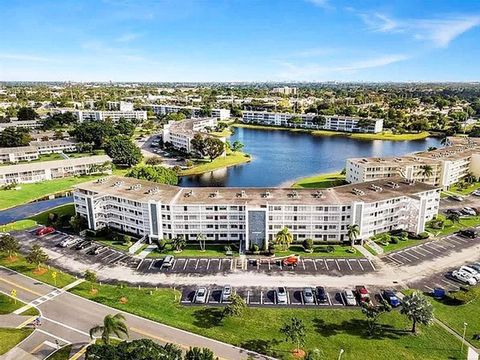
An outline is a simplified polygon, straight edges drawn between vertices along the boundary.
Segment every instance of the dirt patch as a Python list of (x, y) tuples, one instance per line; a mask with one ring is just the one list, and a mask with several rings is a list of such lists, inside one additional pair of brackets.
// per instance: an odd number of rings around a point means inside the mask
[(90, 290), (90, 294), (93, 295), (97, 295), (98, 291), (98, 290), (99, 289), (93, 288)]
[(10, 256), (6, 258), (6, 262), (9, 263), (15, 263), (18, 259), (18, 257), (16, 256)]
[(119, 299), (119, 303), (122, 304), (126, 304), (128, 303), (128, 299), (126, 297), (122, 297)]
[(304, 350), (300, 349), (296, 349), (292, 351), (292, 356), (296, 359), (303, 359), (305, 357), (306, 353)]
[(44, 274), (48, 272), (48, 269), (44, 268), (36, 268), (36, 269), (32, 271), (32, 273), (38, 276), (44, 275)]

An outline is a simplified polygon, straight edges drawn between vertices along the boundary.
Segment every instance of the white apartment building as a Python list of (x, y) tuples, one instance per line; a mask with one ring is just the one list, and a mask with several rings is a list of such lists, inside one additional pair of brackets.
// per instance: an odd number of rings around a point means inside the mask
[(108, 111), (130, 111), (128, 112), (134, 111), (134, 104), (130, 102), (120, 101), (111, 101), (107, 102)]
[(298, 89), (295, 87), (291, 87), (286, 86), (282, 87), (276, 87), (272, 89), (272, 92), (275, 93), (286, 95), (296, 95)]
[[(324, 125), (315, 121), (320, 116), (313, 114), (304, 114), (282, 113), (259, 111), (242, 111), (242, 121), (245, 123), (252, 123), (264, 125), (288, 127), (294, 127), (310, 129), (346, 132), (354, 132), (379, 133), (383, 131), (383, 119), (363, 118), (343, 116), (321, 116), (324, 120)], [(292, 124), (290, 120), (294, 117), (298, 117), (301, 121), (296, 124)]]
[(338, 187), (323, 190), (276, 188), (269, 189), (255, 188), (184, 188), (140, 180), (115, 176), (77, 185), (73, 193), (76, 212), (87, 219), (89, 229), (97, 230), (107, 226), (118, 230), (151, 239), (171, 239), (181, 235), (191, 241), (196, 240), (198, 234), (203, 234), (211, 242), (235, 242), (247, 250), (255, 243), (261, 248), (267, 248), (269, 243), (282, 228), (287, 227), (293, 235), (294, 241), (302, 241), (308, 238), (324, 243), (340, 243), (348, 241), (347, 228), (349, 224), (358, 224), (360, 231), (359, 239), (365, 239), (375, 234), (395, 229), (403, 229), (417, 233), (424, 231), (426, 222), (438, 213), (440, 190), (427, 184), (407, 182), (399, 178)]
[[(189, 110), (192, 114), (192, 118), (196, 118), (201, 117), (200, 107), (187, 106), (171, 105), (159, 105), (151, 104), (147, 107), (151, 107), (152, 111), (157, 115), (165, 115), (171, 113), (176, 113), (182, 110)], [(211, 110), (211, 117), (215, 118), (218, 120), (224, 120), (230, 118), (230, 109), (220, 109), (216, 108)]]
[(39, 156), (45, 154), (68, 152), (73, 152), (77, 150), (76, 143), (63, 140), (54, 140), (50, 141), (32, 141), (29, 146), (0, 148), (0, 163), (8, 162), (12, 163), (35, 160), (39, 159)]
[(41, 126), (41, 122), (37, 120), (17, 120), (5, 123), (0, 123), (0, 132), (10, 127), (16, 128), (20, 128), (35, 129), (40, 127)]
[[(462, 179), (470, 172), (479, 178), (480, 174), (480, 141), (469, 138), (449, 138), (452, 145), (444, 148), (414, 154), (401, 157), (391, 158), (357, 158), (347, 159), (346, 164), (346, 181), (350, 183), (360, 183), (385, 178), (401, 176), (412, 181), (416, 181), (425, 182), (429, 184), (446, 188), (456, 183)], [(425, 167), (428, 167), (431, 173), (429, 174), (425, 171)]]
[(191, 141), (194, 137), (196, 133), (201, 133), (202, 135), (209, 136), (205, 129), (208, 127), (214, 127), (218, 124), (216, 118), (201, 118), (197, 119), (187, 119), (180, 121), (171, 121), (167, 124), (164, 125), (162, 136), (164, 143), (169, 143), (176, 149), (189, 153), (193, 151), (191, 144)]
[(71, 176), (76, 176), (103, 173), (111, 173), (111, 158), (105, 155), (94, 156), (70, 159), (50, 161), (37, 162), (22, 164), (0, 166), (0, 185), (15, 183), (31, 183), (38, 182)]
[(78, 118), (78, 122), (91, 121), (100, 121), (109, 119), (114, 122), (118, 122), (122, 118), (132, 121), (140, 121), (147, 120), (147, 111), (112, 111), (90, 110), (63, 109), (55, 109), (52, 111), (59, 113), (71, 112)]

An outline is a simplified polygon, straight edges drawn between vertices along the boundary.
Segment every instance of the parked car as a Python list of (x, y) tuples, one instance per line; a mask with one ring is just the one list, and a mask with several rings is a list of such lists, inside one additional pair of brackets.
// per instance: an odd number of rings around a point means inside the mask
[(174, 260), (174, 256), (170, 255), (167, 255), (163, 260), (161, 267), (169, 268), (173, 266)]
[(473, 208), (469, 207), (464, 207), (462, 210), (462, 211), (464, 214), (473, 216), (477, 215), (476, 211)]
[(455, 214), (459, 216), (462, 216), (463, 215), (461, 211), (457, 209), (447, 209), (446, 212), (448, 214)]
[(474, 269), (468, 266), (466, 266), (464, 265), (459, 268), (460, 271), (462, 271), (466, 272), (470, 274), (474, 277), (477, 282), (480, 280), (480, 273)]
[(277, 291), (276, 289), (276, 294), (277, 304), (287, 304), (288, 302), (287, 296), (287, 292), (285, 287), (278, 287)]
[(97, 246), (93, 248), (88, 252), (93, 255), (98, 255), (101, 251), (104, 248), (101, 246)]
[(347, 306), (353, 306), (357, 305), (357, 304), (353, 291), (348, 289), (345, 289), (343, 293), (346, 303)]
[(366, 287), (364, 286), (356, 286), (356, 292), (358, 299), (360, 303), (368, 303), (370, 300), (370, 295)]
[(477, 271), (478, 272), (480, 272), (480, 263), (476, 262), (478, 263), (469, 264), (468, 267), (470, 267)]
[(475, 238), (479, 235), (478, 234), (477, 230), (473, 229), (464, 229), (457, 232), (457, 233), (462, 236), (470, 238)]
[(36, 230), (35, 234), (38, 236), (42, 236), (55, 232), (55, 228), (51, 226), (46, 226), (48, 227), (42, 227)]
[(456, 270), (451, 273), (452, 277), (461, 282), (469, 285), (473, 285), (477, 284), (477, 280), (470, 274), (466, 272), (458, 270)]
[(479, 196), (480, 196), (480, 189), (478, 189), (474, 191), (473, 190), (472, 195)]
[(314, 298), (313, 289), (309, 287), (307, 287), (303, 289), (302, 294), (304, 301), (305, 304), (313, 304), (314, 302)]
[(439, 299), (439, 300), (443, 299), (446, 295), (446, 290), (442, 288), (437, 287), (433, 289), (432, 294), (435, 299)]
[(327, 294), (325, 288), (321, 286), (317, 286), (319, 287), (316, 287), (316, 293), (317, 301), (320, 303), (324, 303), (328, 301)]
[(89, 240), (78, 243), (75, 247), (76, 250), (83, 250), (88, 248), (93, 245), (92, 241), (87, 241)]
[(295, 256), (290, 256), (286, 258), (282, 261), (283, 266), (291, 266), (296, 267), (298, 263), (298, 258)]
[(464, 202), (464, 198), (460, 196), (456, 195), (451, 195), (450, 198), (456, 201), (462, 202), (463, 200)]
[(68, 247), (73, 246), (81, 241), (81, 238), (75, 237), (68, 237), (62, 241), (58, 244), (58, 246), (64, 248)]
[(195, 303), (205, 304), (207, 301), (207, 290), (205, 287), (201, 287), (196, 290), (194, 300)]
[(400, 305), (400, 301), (393, 290), (389, 289), (388, 290), (384, 290), (382, 295), (385, 300), (393, 307), (397, 307)]
[(232, 293), (232, 289), (230, 285), (225, 285), (222, 290), (222, 295), (221, 301), (223, 302), (228, 301), (229, 298)]

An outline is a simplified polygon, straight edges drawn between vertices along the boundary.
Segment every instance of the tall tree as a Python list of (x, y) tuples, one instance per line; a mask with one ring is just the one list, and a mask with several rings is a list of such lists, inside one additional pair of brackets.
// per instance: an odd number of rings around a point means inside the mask
[(143, 156), (138, 146), (133, 143), (128, 137), (121, 135), (117, 135), (106, 142), (105, 146), (105, 150), (107, 154), (112, 158), (113, 163), (124, 166), (132, 166), (138, 164), (142, 160)]
[(215, 358), (214, 354), (211, 350), (207, 348), (203, 348), (193, 347), (188, 350), (185, 354), (184, 360), (215, 360)]
[(417, 324), (426, 325), (430, 325), (433, 321), (433, 308), (431, 304), (426, 297), (422, 295), (417, 292), (415, 292), (410, 295), (405, 296), (402, 301), (402, 307), (400, 312), (408, 318), (412, 323), (412, 327), (411, 332), (416, 334), (416, 328)]
[(177, 252), (181, 252), (184, 247), (185, 247), (186, 243), (185, 239), (183, 235), (178, 235), (172, 239), (172, 245), (175, 249)]
[(17, 115), (18, 120), (34, 120), (39, 117), (35, 110), (29, 107), (23, 107), (18, 110)]
[(287, 250), (290, 246), (293, 240), (293, 236), (292, 235), (287, 227), (284, 227), (283, 229), (278, 232), (277, 233), (275, 237), (275, 243), (281, 247), (283, 251)]
[(31, 263), (35, 265), (36, 265), (37, 269), (40, 269), (41, 265), (47, 262), (49, 258), (48, 256), (42, 249), (39, 244), (34, 244), (26, 257), (27, 262)]
[(94, 285), (97, 281), (97, 275), (94, 271), (90, 270), (87, 269), (85, 272), (84, 277), (86, 281), (90, 282), (91, 286), (91, 290), (93, 291), (94, 287)]
[(129, 177), (151, 181), (152, 181), (164, 184), (177, 185), (178, 183), (178, 177), (176, 173), (172, 169), (160, 166), (150, 165), (137, 165), (129, 171), (125, 176)]
[(206, 243), (206, 238), (205, 234), (201, 233), (198, 233), (196, 237), (196, 238), (199, 243), (199, 244), (201, 251), (205, 251), (206, 250), (206, 246), (205, 241)]
[(29, 145), (29, 144), (32, 139), (29, 133), (29, 130), (25, 128), (20, 128), (8, 127), (0, 133), (0, 147), (16, 147), (25, 146)]
[(425, 164), (426, 165), (422, 165), (420, 168), (423, 179), (425, 181), (430, 177), (433, 175), (433, 168), (431, 165)]
[(125, 322), (125, 317), (120, 313), (114, 315), (106, 315), (103, 322), (103, 325), (98, 325), (90, 329), (90, 338), (94, 339), (94, 335), (101, 334), (101, 338), (104, 344), (109, 345), (111, 336), (115, 335), (120, 338), (124, 336), (128, 337), (129, 335), (127, 326)]
[(210, 161), (212, 161), (221, 155), (222, 155), (225, 150), (225, 145), (220, 139), (208, 136), (204, 141), (205, 145), (205, 149), (206, 155), (208, 155), (210, 159)]
[(231, 150), (235, 152), (238, 152), (242, 150), (244, 146), (245, 145), (238, 140), (235, 140), (231, 146)]
[(296, 345), (295, 352), (299, 352), (301, 346), (305, 345), (306, 328), (302, 320), (293, 316), (292, 318), (285, 322), (280, 330), (281, 333), (285, 336), (286, 340)]
[(11, 258), (15, 257), (20, 249), (20, 245), (17, 239), (9, 234), (6, 234), (0, 237), (0, 251), (5, 252), (6, 252), (9, 258)]
[(85, 360), (182, 360), (183, 358), (181, 349), (176, 345), (168, 343), (162, 346), (149, 339), (139, 339), (128, 342), (124, 341), (114, 345), (112, 344), (92, 345), (88, 346), (85, 355)]
[(352, 224), (347, 226), (347, 237), (348, 237), (352, 247), (354, 246), (355, 241), (358, 237), (360, 233), (360, 230), (358, 224)]
[(225, 307), (223, 310), (223, 316), (226, 317), (238, 317), (242, 315), (245, 311), (247, 307), (245, 300), (242, 297), (235, 293), (233, 293), (228, 298), (229, 302)]

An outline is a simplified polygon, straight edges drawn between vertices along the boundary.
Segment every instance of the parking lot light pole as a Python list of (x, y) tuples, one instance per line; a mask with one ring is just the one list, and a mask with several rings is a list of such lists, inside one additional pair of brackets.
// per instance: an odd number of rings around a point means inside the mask
[(344, 350), (345, 349), (341, 348), (339, 353), (338, 360), (341, 360), (341, 358), (344, 352)]
[(465, 341), (466, 329), (468, 324), (465, 322), (464, 321), (463, 327), (462, 344), (461, 349), (461, 353), (463, 353), (463, 349)]

